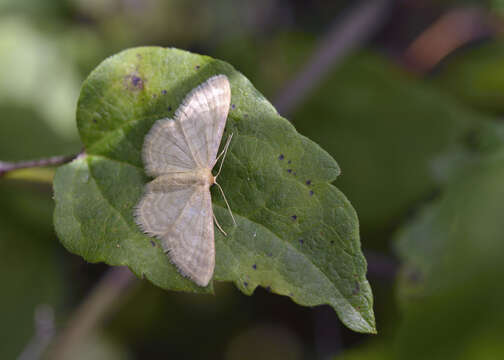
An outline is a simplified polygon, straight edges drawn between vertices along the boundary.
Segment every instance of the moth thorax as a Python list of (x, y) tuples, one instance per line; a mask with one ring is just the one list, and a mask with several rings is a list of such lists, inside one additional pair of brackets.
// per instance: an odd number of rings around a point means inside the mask
[(198, 171), (199, 182), (200, 181), (202, 185), (205, 185), (209, 187), (213, 185), (214, 184), (216, 179), (215, 178), (212, 173), (210, 168), (203, 168)]

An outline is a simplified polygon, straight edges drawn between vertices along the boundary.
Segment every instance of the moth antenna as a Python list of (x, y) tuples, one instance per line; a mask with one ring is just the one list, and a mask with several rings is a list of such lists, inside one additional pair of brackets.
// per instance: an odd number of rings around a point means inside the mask
[(223, 150), (216, 159), (216, 163), (218, 161), (221, 156), (223, 156), (222, 161), (221, 161), (217, 175), (215, 177), (216, 180), (222, 169), (223, 164), (232, 138), (233, 137), (233, 133), (231, 133), (227, 139), (225, 146)]
[(227, 233), (223, 230), (216, 217), (214, 213), (213, 216), (213, 218), (215, 223), (220, 231), (225, 235), (223, 236), (227, 236)]
[(229, 204), (222, 188), (217, 182), (214, 183), (217, 185), (221, 192), (224, 200), (227, 206), (229, 212), (232, 218), (234, 225), (237, 226), (237, 224), (232, 212)]

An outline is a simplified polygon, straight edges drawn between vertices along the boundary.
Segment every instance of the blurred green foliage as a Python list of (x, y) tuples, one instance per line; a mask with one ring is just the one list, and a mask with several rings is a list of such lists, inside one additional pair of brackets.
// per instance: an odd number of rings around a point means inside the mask
[(497, 41), (483, 44), (460, 50), (444, 61), (439, 73), (434, 78), (434, 82), (443, 89), (452, 93), (463, 102), (468, 104), (476, 109), (493, 114), (501, 114), (504, 110), (504, 43)]
[[(400, 354), (416, 359), (434, 359), (459, 358), (478, 342), (480, 334), (495, 332), (502, 333), (504, 288), (498, 285), (499, 274), (504, 274), (504, 268), (501, 256), (504, 251), (502, 237), (504, 230), (502, 219), (504, 203), (504, 153), (499, 151), (481, 159), (478, 163), (467, 167), (445, 190), (440, 198), (426, 208), (400, 233), (398, 243), (399, 253), (403, 259), (405, 272), (398, 289), (403, 298), (405, 316), (398, 341)], [(420, 284), (422, 288), (412, 292), (410, 287), (416, 287)]]
[(62, 253), (57, 243), (52, 227), (52, 216), (53, 204), (47, 193), (49, 185), (35, 186), (14, 183), (6, 180), (0, 180), (0, 196), (1, 200), (0, 213), (0, 280), (2, 284), (2, 296), (0, 296), (0, 305), (2, 317), (2, 324), (0, 328), (0, 338), (5, 339), (0, 347), (0, 358), (5, 359), (16, 358), (27, 344), (29, 340), (35, 338), (35, 311), (39, 305), (48, 305), (57, 311), (63, 303), (64, 281), (60, 257)]

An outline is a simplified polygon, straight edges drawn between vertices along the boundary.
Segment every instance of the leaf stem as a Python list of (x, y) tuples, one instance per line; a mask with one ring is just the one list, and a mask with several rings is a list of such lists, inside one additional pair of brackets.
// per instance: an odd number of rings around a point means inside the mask
[(61, 165), (67, 163), (71, 161), (83, 153), (82, 151), (81, 153), (72, 155), (61, 156), (57, 156), (46, 158), (39, 159), (35, 160), (22, 161), (18, 162), (8, 162), (0, 161), (0, 178), (4, 176), (9, 172), (22, 169), (38, 167), (54, 166)]
[(111, 267), (105, 274), (87, 297), (79, 306), (71, 317), (62, 333), (56, 338), (49, 351), (49, 359), (61, 360), (70, 358), (72, 351), (87, 338), (90, 332), (100, 325), (101, 321), (112, 311), (113, 307), (119, 299), (124, 298), (127, 291), (131, 290), (136, 278), (134, 274), (124, 265), (119, 267)]

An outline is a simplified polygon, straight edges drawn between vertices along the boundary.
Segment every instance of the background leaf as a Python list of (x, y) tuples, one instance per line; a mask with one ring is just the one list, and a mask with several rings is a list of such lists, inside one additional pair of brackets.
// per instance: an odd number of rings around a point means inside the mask
[[(504, 251), (502, 237), (503, 227), (502, 218), (504, 199), (502, 184), (504, 177), (504, 153), (500, 150), (482, 157), (478, 162), (469, 165), (453, 179), (440, 198), (426, 208), (399, 233), (397, 247), (404, 264), (399, 284), (399, 298), (405, 310), (404, 317), (397, 339), (399, 358), (426, 359), (458, 359), (481, 358), (474, 353), (482, 348), (482, 343), (486, 343), (489, 349), (499, 347), (493, 334), (502, 333), (504, 292), (497, 279), (504, 269), (501, 256)], [(443, 336), (456, 332), (458, 337)], [(460, 326), (469, 323), (470, 327)], [(438, 316), (428, 316), (434, 313)], [(483, 358), (489, 358), (482, 353)]]
[(325, 151), (299, 134), (243, 76), (224, 62), (178, 50), (151, 47), (130, 49), (106, 60), (92, 73), (83, 85), (77, 111), (78, 128), (87, 154), (58, 169), (54, 184), (56, 206), (54, 222), (61, 241), (66, 248), (92, 262), (103, 261), (111, 265), (127, 265), (137, 274), (166, 289), (193, 291), (211, 291), (211, 287), (204, 289), (181, 277), (170, 263), (155, 240), (143, 235), (133, 221), (133, 208), (142, 195), (144, 184), (149, 180), (142, 169), (141, 152), (144, 136), (157, 119), (173, 116), (176, 108), (189, 91), (212, 75), (222, 73), (227, 74), (232, 86), (232, 103), (226, 131), (235, 135), (220, 179), (238, 222), (237, 228), (231, 227), (230, 219), (217, 192), (213, 192), (214, 211), (229, 235), (224, 237), (216, 231), (217, 262), (214, 279), (232, 281), (246, 294), (251, 294), (258, 285), (276, 293), (289, 296), (297, 303), (307, 305), (330, 304), (348, 327), (361, 332), (375, 332), (371, 290), (365, 276), (366, 264), (360, 249), (357, 218), (354, 210), (343, 194), (330, 184), (339, 173), (339, 166)]

